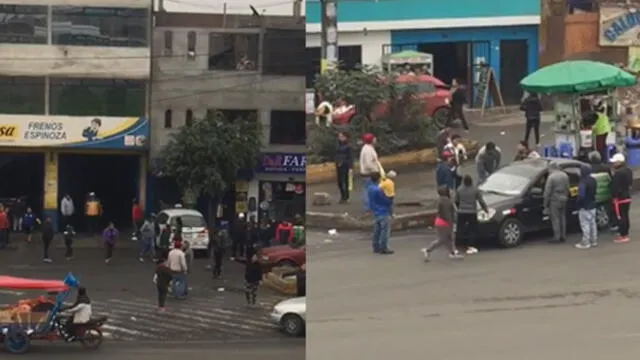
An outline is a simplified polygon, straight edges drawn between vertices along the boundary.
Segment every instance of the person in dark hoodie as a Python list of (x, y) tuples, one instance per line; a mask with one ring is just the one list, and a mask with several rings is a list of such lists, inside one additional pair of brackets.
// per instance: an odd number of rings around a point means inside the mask
[(49, 255), (49, 250), (55, 234), (52, 223), (51, 218), (47, 217), (44, 222), (41, 229), (41, 236), (43, 244), (43, 261), (51, 264), (52, 260)]
[(597, 186), (596, 179), (591, 176), (592, 172), (591, 166), (584, 164), (581, 167), (581, 178), (578, 186), (577, 203), (579, 220), (582, 233), (582, 241), (578, 243), (574, 246), (579, 249), (587, 249), (598, 246), (597, 236), (596, 209), (596, 194)]
[(469, 175), (465, 175), (462, 182), (462, 186), (457, 189), (455, 196), (455, 202), (458, 211), (457, 216), (457, 243), (461, 245), (463, 240), (467, 254), (474, 254), (478, 252), (477, 248), (473, 247), (477, 231), (478, 219), (478, 204), (485, 213), (489, 213), (489, 210), (484, 200), (480, 191), (474, 186), (472, 177)]
[(350, 173), (354, 165), (353, 152), (352, 148), (349, 143), (349, 135), (345, 132), (338, 132), (338, 142), (335, 157), (335, 162), (337, 178), (337, 182), (340, 193), (340, 203), (343, 204), (348, 202), (350, 195), (349, 182), (350, 184)]
[(259, 249), (257, 245), (248, 252), (245, 264), (245, 298), (248, 305), (254, 305), (256, 304), (258, 288), (262, 279), (262, 267), (259, 258)]
[(455, 189), (454, 165), (455, 161), (455, 157), (449, 152), (443, 152), (441, 155), (441, 161), (437, 165), (435, 173), (436, 177), (436, 183), (438, 187), (446, 187), (451, 191)]
[(466, 131), (469, 131), (469, 127), (464, 114), (463, 107), (466, 102), (465, 88), (461, 85), (457, 79), (453, 79), (452, 83), (451, 92), (451, 109), (449, 113), (448, 121), (448, 125), (451, 126), (453, 122), (456, 118), (460, 120), (463, 127)]
[(519, 109), (524, 112), (526, 121), (526, 125), (524, 137), (524, 142), (528, 144), (529, 137), (532, 130), (533, 130), (536, 147), (540, 145), (540, 127), (541, 119), (542, 105), (539, 98), (537, 93), (531, 92), (523, 101)]
[(428, 247), (421, 249), (424, 255), (425, 261), (429, 261), (431, 258), (431, 253), (442, 245), (446, 246), (449, 252), (449, 257), (452, 259), (460, 259), (463, 257), (456, 248), (454, 232), (454, 225), (456, 218), (456, 208), (454, 203), (450, 197), (450, 190), (445, 186), (438, 187), (438, 194), (439, 196), (436, 207), (436, 217), (434, 225), (436, 232), (436, 239)]
[(623, 154), (617, 152), (610, 160), (613, 167), (613, 173), (611, 182), (612, 198), (614, 210), (618, 220), (618, 224), (619, 236), (613, 241), (616, 243), (625, 243), (629, 241), (629, 233), (630, 221), (629, 214), (631, 202), (631, 190), (633, 179), (633, 173), (625, 164), (625, 158)]

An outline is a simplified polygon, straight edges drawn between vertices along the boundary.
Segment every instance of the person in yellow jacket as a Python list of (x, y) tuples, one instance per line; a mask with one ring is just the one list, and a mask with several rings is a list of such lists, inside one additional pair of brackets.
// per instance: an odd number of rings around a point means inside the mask
[[(379, 185), (380, 189), (384, 192), (385, 196), (387, 197), (393, 202), (396, 194), (395, 189), (395, 184), (393, 180), (397, 175), (395, 171), (391, 170), (385, 174), (385, 177), (381, 179), (381, 181)], [(392, 210), (393, 214), (393, 207)]]
[(100, 233), (100, 216), (102, 213), (102, 208), (99, 200), (94, 192), (90, 192), (88, 196), (85, 205), (85, 210), (86, 224), (88, 232), (92, 234)]
[(609, 157), (607, 153), (607, 146), (606, 141), (608, 134), (611, 130), (611, 124), (608, 116), (605, 111), (604, 107), (600, 103), (596, 107), (597, 118), (595, 123), (592, 129), (592, 133), (594, 138), (595, 150), (601, 154), (602, 159), (608, 159)]

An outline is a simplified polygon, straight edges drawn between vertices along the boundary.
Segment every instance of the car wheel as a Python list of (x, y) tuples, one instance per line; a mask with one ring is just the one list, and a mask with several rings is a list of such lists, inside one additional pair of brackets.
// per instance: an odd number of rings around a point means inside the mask
[(283, 329), (287, 335), (296, 337), (301, 336), (304, 332), (305, 328), (305, 324), (303, 319), (299, 315), (293, 314), (287, 314), (282, 318), (281, 323)]
[(606, 229), (610, 226), (610, 221), (609, 210), (606, 205), (601, 205), (596, 208), (596, 222), (598, 229)]
[(280, 260), (276, 265), (276, 267), (285, 267), (296, 268), (297, 266), (298, 265), (294, 262), (290, 260)]
[(502, 222), (499, 232), (499, 242), (501, 246), (508, 248), (515, 247), (519, 245), (523, 239), (524, 233), (522, 224), (517, 220), (513, 218), (508, 218)]
[(436, 127), (440, 130), (444, 128), (447, 124), (448, 122), (450, 109), (445, 107), (441, 107), (435, 111), (432, 117), (434, 123)]

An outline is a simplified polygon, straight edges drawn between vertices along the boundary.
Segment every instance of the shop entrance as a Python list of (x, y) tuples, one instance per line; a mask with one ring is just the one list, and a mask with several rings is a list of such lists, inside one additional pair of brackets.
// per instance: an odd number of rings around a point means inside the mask
[(469, 84), (470, 74), (470, 54), (468, 42), (450, 42), (446, 43), (428, 43), (418, 44), (417, 51), (433, 55), (434, 67), (434, 76), (446, 83), (450, 85), (454, 78), (465, 84)]
[(285, 221), (293, 222), (297, 217), (304, 218), (306, 209), (306, 187), (304, 182), (280, 182), (260, 181), (259, 184), (259, 220), (276, 221), (276, 222)]
[(99, 199), (103, 208), (103, 213), (100, 226), (105, 226), (109, 221), (113, 221), (118, 229), (122, 230), (131, 228), (131, 212), (132, 200), (138, 196), (139, 155), (97, 155), (59, 154), (59, 196), (63, 196), (68, 193), (73, 198), (77, 210), (74, 222), (79, 231), (86, 230), (86, 221), (84, 221), (84, 203), (87, 195), (93, 191)]
[(40, 217), (42, 217), (44, 189), (44, 153), (0, 153), (0, 174), (2, 174), (0, 181), (0, 203), (10, 207), (18, 197), (22, 197), (26, 204)]
[(523, 91), (519, 83), (522, 79), (528, 75), (528, 46), (526, 40), (504, 40), (500, 42), (500, 56), (501, 60), (500, 73), (500, 84), (502, 96), (506, 105), (515, 105), (520, 103), (523, 95)]

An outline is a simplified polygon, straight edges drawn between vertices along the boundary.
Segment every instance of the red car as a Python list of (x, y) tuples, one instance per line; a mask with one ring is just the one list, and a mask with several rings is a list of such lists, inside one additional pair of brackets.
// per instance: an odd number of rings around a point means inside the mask
[[(425, 114), (433, 119), (438, 127), (442, 128), (446, 124), (450, 110), (450, 100), (451, 94), (447, 85), (439, 79), (429, 75), (400, 75), (395, 79), (401, 90), (403, 85), (408, 86), (413, 85), (416, 89), (418, 97), (423, 101)], [(354, 117), (360, 115), (354, 106), (349, 110), (339, 114), (333, 113), (333, 123), (339, 125), (344, 125), (350, 123)], [(386, 103), (380, 103), (368, 117), (374, 121), (376, 117), (383, 116), (388, 110)]]
[(292, 247), (289, 245), (279, 245), (261, 249), (260, 255), (260, 259), (266, 272), (271, 270), (270, 268), (283, 266), (296, 267), (300, 267), (306, 263), (306, 251), (304, 247), (296, 248)]

